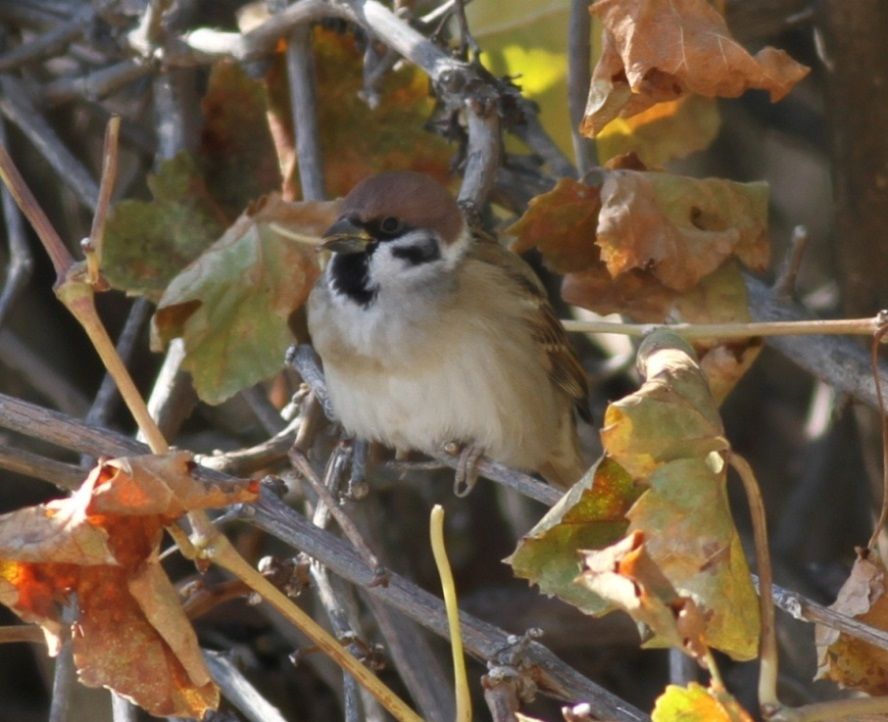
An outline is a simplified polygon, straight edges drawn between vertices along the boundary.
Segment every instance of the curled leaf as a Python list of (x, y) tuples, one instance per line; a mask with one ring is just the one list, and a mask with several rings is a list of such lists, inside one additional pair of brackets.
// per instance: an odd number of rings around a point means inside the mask
[(645, 110), (656, 103), (672, 101), (690, 93), (711, 97), (736, 97), (749, 89), (769, 90), (772, 102), (780, 101), (810, 70), (795, 61), (783, 51), (767, 47), (752, 56), (733, 39), (721, 14), (705, 0), (676, 0), (666, 3), (656, 0), (598, 0), (589, 10), (601, 20), (606, 32), (603, 50), (593, 74), (582, 131), (593, 138), (610, 121), (617, 117), (629, 117)]
[(98, 464), (78, 491), (70, 497), (0, 516), (0, 600), (22, 619), (42, 626), (52, 653), (59, 651), (63, 607), (73, 608), (77, 612), (72, 639), (73, 656), (80, 680), (86, 685), (110, 687), (156, 716), (198, 717), (218, 705), (218, 691), (205, 666), (195, 634), (180, 605), (178, 595), (159, 563), (158, 552), (163, 526), (188, 510), (256, 499), (256, 489), (248, 486), (225, 489), (204, 485), (192, 477), (193, 461), (186, 451), (163, 455), (118, 459)]

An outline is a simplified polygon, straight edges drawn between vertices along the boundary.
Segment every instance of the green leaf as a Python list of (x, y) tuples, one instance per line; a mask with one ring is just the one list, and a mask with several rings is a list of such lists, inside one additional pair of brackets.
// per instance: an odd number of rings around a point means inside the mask
[(519, 543), (515, 552), (506, 560), (513, 568), (515, 574), (538, 585), (544, 593), (557, 596), (587, 613), (600, 614), (614, 607), (587, 588), (574, 583), (580, 571), (580, 550), (602, 548), (623, 536), (627, 527), (626, 514), (641, 490), (618, 464), (608, 459), (603, 459), (578, 482), (564, 496)]
[(157, 301), (171, 279), (215, 240), (225, 227), (224, 217), (210, 196), (193, 159), (184, 152), (161, 164), (156, 174), (148, 176), (148, 185), (154, 201), (124, 200), (115, 205), (107, 223), (103, 248), (102, 271), (112, 287), (134, 295), (144, 295)]
[(161, 298), (152, 328), (155, 348), (177, 336), (185, 339), (186, 357), (183, 367), (191, 373), (197, 393), (207, 403), (218, 404), (245, 388), (272, 375), (282, 367), (285, 351), (292, 338), (286, 319), (303, 304), (319, 272), (315, 245), (281, 234), (276, 228), (284, 227), (301, 235), (317, 237), (335, 219), (337, 203), (285, 203), (276, 194), (241, 216), (215, 243), (173, 280)]

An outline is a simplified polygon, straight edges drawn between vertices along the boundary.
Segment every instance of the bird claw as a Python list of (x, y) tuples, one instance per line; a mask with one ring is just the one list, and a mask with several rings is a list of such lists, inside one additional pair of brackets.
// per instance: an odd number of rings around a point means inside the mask
[(460, 449), (458, 461), (454, 479), (453, 494), (458, 497), (464, 497), (471, 493), (477, 481), (479, 474), (477, 467), (478, 462), (484, 453), (484, 449), (472, 445), (468, 445)]

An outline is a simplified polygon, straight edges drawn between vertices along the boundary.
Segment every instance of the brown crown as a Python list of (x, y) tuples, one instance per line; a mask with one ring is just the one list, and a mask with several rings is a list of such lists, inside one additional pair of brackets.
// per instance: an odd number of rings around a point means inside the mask
[(445, 187), (427, 175), (411, 171), (393, 171), (376, 174), (362, 181), (350, 191), (343, 201), (342, 218), (354, 218), (363, 223), (382, 220), (387, 217), (394, 217), (413, 228), (426, 228), (436, 232), (446, 244), (454, 243), (463, 228), (463, 219), (458, 205)]

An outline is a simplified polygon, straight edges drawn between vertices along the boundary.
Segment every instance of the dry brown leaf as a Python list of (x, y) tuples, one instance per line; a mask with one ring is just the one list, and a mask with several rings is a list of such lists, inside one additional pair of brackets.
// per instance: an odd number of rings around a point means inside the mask
[(698, 179), (665, 173), (619, 170), (606, 173), (601, 192), (601, 203), (596, 242), (601, 250), (602, 259), (613, 278), (633, 269), (650, 270), (666, 287), (679, 291), (689, 290), (734, 254), (750, 268), (762, 269), (770, 258), (767, 234), (767, 185), (763, 183), (738, 183), (716, 178)]
[(516, 237), (510, 248), (517, 253), (522, 253), (536, 246), (543, 255), (547, 265), (557, 272), (564, 273), (583, 270), (599, 263), (599, 252), (595, 244), (595, 236), (600, 206), (599, 189), (568, 178), (559, 180), (552, 190), (531, 199), (527, 209), (518, 221), (510, 226), (504, 233)]
[[(841, 634), (836, 630), (818, 625), (816, 629), (816, 642), (818, 653), (817, 679), (828, 678), (845, 687), (861, 690), (873, 695), (888, 695), (888, 652), (864, 641)], [(858, 556), (848, 578), (840, 590), (831, 608), (882, 630), (888, 630), (888, 583), (885, 566), (874, 550), (858, 550)]]
[(750, 88), (767, 90), (775, 103), (809, 72), (808, 68), (794, 61), (785, 52), (768, 47), (752, 56), (732, 38), (722, 15), (704, 0), (600, 0), (589, 8), (601, 21), (605, 29), (605, 39), (601, 57), (593, 73), (582, 132), (593, 137), (610, 121), (619, 116), (626, 117), (642, 112), (655, 103), (674, 100), (690, 92), (709, 97), (737, 97)]
[(624, 314), (638, 322), (649, 323), (662, 323), (680, 294), (660, 283), (649, 271), (632, 270), (613, 279), (604, 264), (600, 263), (584, 271), (566, 274), (562, 282), (561, 294), (565, 302), (592, 310), (603, 315), (614, 313)]
[(157, 557), (163, 526), (189, 510), (255, 500), (256, 485), (226, 489), (200, 483), (189, 475), (194, 465), (190, 453), (180, 451), (162, 456), (131, 457), (100, 463), (73, 496), (0, 516), (0, 601), (24, 620), (41, 625), (53, 654), (59, 650), (63, 607), (73, 607), (78, 611), (71, 638), (75, 664), (83, 684), (110, 687), (155, 715), (198, 717), (218, 704), (218, 692), (205, 667), (196, 636)]

